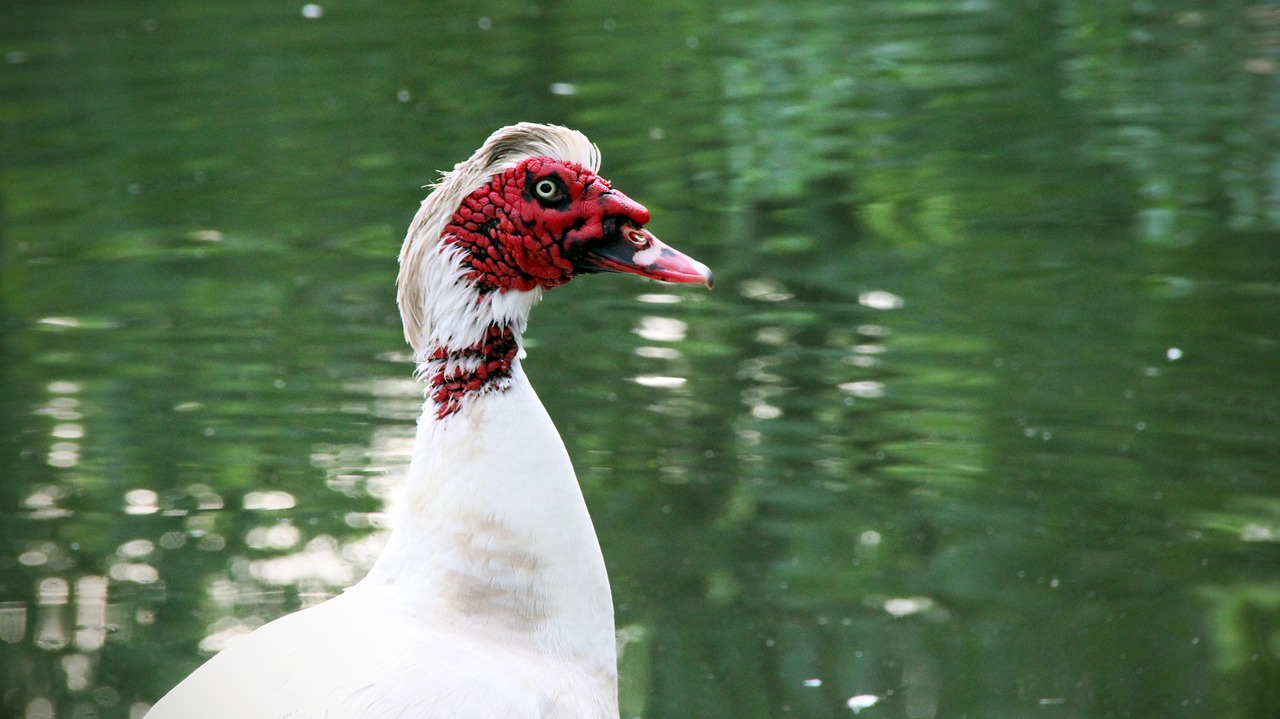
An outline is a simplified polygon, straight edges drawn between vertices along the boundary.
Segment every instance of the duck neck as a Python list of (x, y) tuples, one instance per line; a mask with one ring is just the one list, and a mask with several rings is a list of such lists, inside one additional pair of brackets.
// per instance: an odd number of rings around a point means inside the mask
[(483, 334), (483, 338), (462, 348), (436, 347), (423, 354), (422, 372), (428, 384), (428, 398), (418, 429), (408, 479), (388, 544), (361, 588), (377, 591), (426, 623), (562, 659), (587, 670), (604, 692), (616, 695), (616, 643), (610, 587), (597, 538), (564, 444), (520, 367), (520, 334), (512, 324), (494, 323)]
[(490, 323), (483, 333), (483, 338), (477, 342), (461, 348), (438, 347), (427, 353), (422, 373), (426, 381), (429, 404), (426, 411), (433, 412), (436, 420), (442, 420), (458, 412), (466, 402), (485, 393), (504, 390), (510, 386), (512, 367), (520, 350), (519, 336), (511, 326)]

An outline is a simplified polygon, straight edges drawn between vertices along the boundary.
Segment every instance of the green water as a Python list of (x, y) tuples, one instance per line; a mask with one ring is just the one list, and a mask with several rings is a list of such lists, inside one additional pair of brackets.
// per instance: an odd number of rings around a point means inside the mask
[(623, 717), (851, 717), (850, 696), (878, 696), (858, 717), (1280, 717), (1280, 6), (1274, 3), (969, 0), (610, 4), (575, 2), (428, 3), (334, 0), (304, 14), (303, 2), (0, 0), (0, 717), (135, 717), (230, 636), (339, 591), (367, 569), (382, 538), (384, 500), (404, 474), (420, 399), (394, 305), (395, 253), (425, 186), (500, 126), (522, 119), (563, 123), (585, 131), (604, 151), (604, 176), (652, 210), (654, 233), (715, 268), (717, 289), (672, 288), (625, 277), (589, 277), (550, 293), (531, 320), (526, 368), (567, 441), (601, 537), (627, 646), (621, 662)]

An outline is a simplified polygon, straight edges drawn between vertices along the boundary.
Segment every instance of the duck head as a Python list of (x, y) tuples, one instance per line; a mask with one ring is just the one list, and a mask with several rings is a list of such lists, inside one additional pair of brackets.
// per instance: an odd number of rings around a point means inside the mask
[(695, 282), (712, 285), (712, 275), (705, 265), (665, 245), (644, 227), (651, 215), (647, 209), (621, 192), (593, 170), (577, 163), (538, 156), (522, 160), (466, 196), (444, 229), (443, 243), (463, 249), (462, 262), (468, 269), (464, 277), (482, 292), (551, 289), (581, 274), (606, 271), (630, 273), (668, 282)]
[[(497, 130), (473, 156), (444, 175), (424, 202), (408, 233), (400, 256), (399, 301), (407, 339), (420, 353), (433, 347), (464, 345), (477, 341), (493, 324), (523, 329), (524, 317), (541, 292), (561, 285), (579, 275), (603, 272), (631, 273), (659, 281), (713, 285), (712, 273), (705, 265), (664, 244), (646, 228), (651, 213), (598, 174), (599, 150), (580, 133), (558, 126), (522, 123)], [(457, 322), (457, 316), (476, 315), (474, 322)]]

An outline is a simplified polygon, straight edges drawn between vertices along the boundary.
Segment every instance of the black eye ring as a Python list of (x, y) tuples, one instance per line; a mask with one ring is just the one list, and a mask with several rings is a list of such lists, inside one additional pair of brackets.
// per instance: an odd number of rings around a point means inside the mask
[(533, 185), (534, 194), (539, 201), (544, 204), (552, 204), (560, 202), (566, 199), (566, 193), (562, 184), (559, 179), (553, 176), (549, 176), (537, 180)]

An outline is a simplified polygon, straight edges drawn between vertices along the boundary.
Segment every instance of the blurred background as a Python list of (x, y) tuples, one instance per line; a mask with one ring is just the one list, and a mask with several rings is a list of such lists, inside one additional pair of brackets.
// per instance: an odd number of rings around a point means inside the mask
[(473, 151), (494, 128), (525, 119), (581, 128), (603, 149), (605, 177), (652, 210), (655, 234), (715, 268), (716, 291), (594, 276), (550, 293), (531, 319), (526, 366), (573, 455), (611, 572), (622, 636), (623, 717), (1278, 717), (1280, 700), (1280, 3), (1224, 0), (832, 0), (828, 2), (392, 2), (388, 0), (0, 0), (0, 716), (26, 719), (139, 717), (154, 700), (235, 635), (338, 592), (365, 572), (385, 535), (384, 499), (403, 478), (420, 400), (394, 305), (395, 254), (427, 183)]

